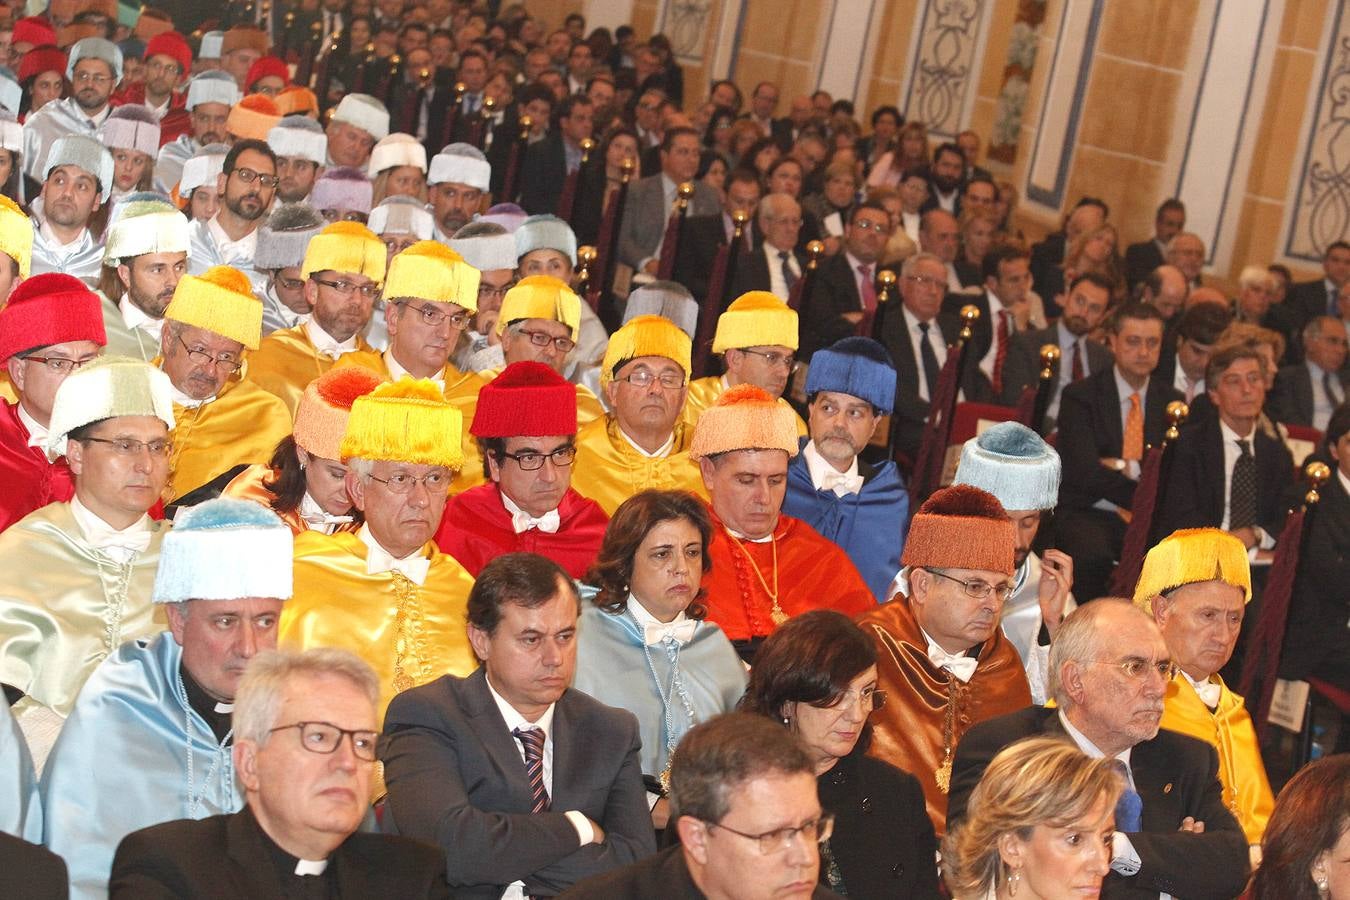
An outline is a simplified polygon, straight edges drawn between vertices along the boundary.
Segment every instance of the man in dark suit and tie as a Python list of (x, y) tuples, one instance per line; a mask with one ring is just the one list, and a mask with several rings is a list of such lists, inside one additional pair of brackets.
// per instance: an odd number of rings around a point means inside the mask
[(1164, 265), (1164, 250), (1171, 239), (1185, 227), (1186, 212), (1184, 204), (1177, 198), (1169, 198), (1158, 207), (1155, 216), (1155, 234), (1151, 239), (1132, 244), (1127, 247), (1125, 257), (1127, 282), (1131, 291), (1139, 283), (1143, 281), (1159, 266)]
[(1303, 327), (1304, 362), (1280, 368), (1268, 404), (1271, 415), (1279, 422), (1311, 427), (1324, 432), (1332, 414), (1347, 398), (1347, 385), (1343, 370), (1347, 355), (1347, 329), (1342, 319), (1317, 315)]
[[(715, 259), (720, 248), (730, 241), (734, 234), (733, 212), (744, 211), (748, 217), (737, 253), (748, 253), (753, 247), (751, 224), (755, 218), (762, 189), (758, 175), (753, 169), (737, 168), (729, 174), (724, 185), (724, 198), (721, 211), (713, 215), (691, 216), (687, 218), (676, 258), (673, 279), (687, 287), (694, 297), (701, 301), (706, 296)], [(728, 293), (729, 297), (739, 296)]]
[(758, 205), (757, 221), (763, 237), (761, 242), (738, 259), (734, 278), (727, 296), (734, 298), (751, 291), (768, 291), (787, 303), (793, 287), (802, 276), (805, 264), (795, 249), (802, 224), (801, 206), (790, 195), (778, 193), (765, 196)]
[(1339, 240), (1328, 245), (1323, 257), (1324, 278), (1318, 280), (1298, 283), (1290, 289), (1285, 302), (1296, 319), (1298, 328), (1318, 315), (1341, 316), (1337, 301), (1339, 291), (1350, 279), (1350, 242)]
[[(985, 255), (973, 278), (981, 286), (978, 293), (949, 293), (944, 301), (944, 310), (958, 317), (962, 306), (973, 304), (981, 311), (974, 323), (972, 353), (975, 357), (979, 374), (980, 396), (967, 398), (998, 401), (1004, 390), (1004, 370), (1013, 339), (1019, 330), (1013, 309), (1024, 303), (1032, 284), (1029, 265), (1029, 252), (1018, 243), (994, 244)], [(974, 182), (977, 187), (988, 182)]]
[(870, 337), (877, 308), (877, 263), (891, 232), (890, 217), (884, 206), (875, 201), (867, 201), (854, 208), (845, 227), (843, 250), (819, 265), (811, 295), (804, 301), (801, 313), (801, 358), (808, 360), (815, 351), (852, 335)]
[(558, 207), (568, 175), (581, 167), (583, 154), (581, 142), (592, 137), (594, 107), (585, 95), (569, 95), (559, 105), (557, 127), (550, 130), (548, 136), (529, 147), (526, 153), (522, 170), (520, 205), (530, 214), (561, 214)]
[(715, 215), (720, 209), (719, 199), (713, 188), (701, 181), (695, 181), (700, 157), (700, 136), (691, 127), (675, 127), (667, 130), (660, 143), (661, 172), (641, 179), (631, 184), (624, 209), (619, 238), (619, 261), (639, 272), (656, 275), (659, 264), (661, 247), (679, 184), (693, 182), (695, 190), (687, 214), (693, 216)]
[(468, 633), (482, 667), (467, 679), (448, 676), (399, 694), (389, 706), (381, 752), (388, 791), (385, 825), (441, 848), (447, 860), (447, 877), (454, 895), (463, 898), (514, 898), (554, 896), (581, 879), (629, 864), (656, 851), (640, 766), (638, 723), (631, 713), (607, 707), (568, 687), (575, 667), (579, 598), (571, 580), (556, 563), (534, 554), (504, 554), (481, 570), (468, 600)]
[(1058, 426), (1063, 471), (1055, 531), (1057, 547), (1070, 555), (1075, 561), (1075, 594), (1083, 601), (1104, 595), (1123, 541), (1145, 448), (1162, 442), (1166, 405), (1180, 396), (1169, 384), (1154, 376), (1163, 338), (1163, 319), (1154, 307), (1136, 302), (1119, 309), (1110, 325), (1110, 339), (1114, 365), (1066, 387), (1062, 393)]
[(1167, 686), (1175, 671), (1164, 638), (1147, 614), (1124, 599), (1108, 598), (1086, 604), (1066, 617), (1051, 647), (1049, 686), (1058, 708), (1034, 707), (976, 724), (960, 740), (954, 762), (948, 816), (948, 831), (964, 817), (970, 794), (996, 753), (1023, 737), (1061, 735), (1091, 757), (1116, 759), (1127, 788), (1116, 808), (1110, 871), (1102, 885), (1102, 898), (1156, 898), (1163, 893), (1178, 897), (1224, 900), (1241, 894), (1250, 870), (1246, 838), (1224, 802), (1216, 751), (1204, 742), (1159, 728)]

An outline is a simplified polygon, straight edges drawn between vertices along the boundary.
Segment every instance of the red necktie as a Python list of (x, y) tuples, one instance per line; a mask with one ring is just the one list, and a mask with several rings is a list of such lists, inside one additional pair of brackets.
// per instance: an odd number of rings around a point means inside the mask
[(993, 372), (993, 388), (996, 395), (1002, 392), (1002, 382), (1003, 368), (1007, 353), (1011, 330), (1011, 314), (1006, 310), (1000, 310), (999, 327), (996, 336), (996, 347)]
[(1075, 382), (1084, 378), (1084, 370), (1081, 349), (1081, 339), (1076, 339), (1073, 346), (1072, 363), (1072, 380)]
[(860, 292), (864, 312), (871, 313), (875, 311), (877, 299), (874, 283), (871, 274), (871, 265), (861, 264), (856, 268), (861, 277)]

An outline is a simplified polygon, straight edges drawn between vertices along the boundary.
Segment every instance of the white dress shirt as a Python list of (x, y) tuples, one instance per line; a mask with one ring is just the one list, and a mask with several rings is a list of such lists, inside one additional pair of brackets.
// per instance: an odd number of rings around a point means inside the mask
[[(1001, 319), (1001, 313), (1007, 308), (996, 294), (986, 288), (985, 293), (989, 306), (989, 321), (991, 325), (991, 342), (986, 352), (979, 362), (978, 366), (982, 373), (992, 382), (1000, 337)], [(1016, 333), (1016, 320), (1010, 320), (1008, 340)]]
[(513, 530), (517, 535), (533, 528), (548, 533), (556, 533), (560, 527), (560, 515), (556, 507), (539, 517), (533, 516), (518, 505), (503, 490), (498, 491), (505, 510), (511, 515)]
[(627, 434), (620, 425), (618, 432), (623, 439), (635, 450), (643, 457), (653, 459), (667, 457), (673, 448), (674, 442), (674, 435), (673, 431), (668, 437), (665, 443), (654, 452), (649, 452), (642, 447)]
[(71, 511), (77, 525), (87, 544), (91, 547), (99, 550), (122, 565), (129, 563), (135, 556), (148, 548), (151, 536), (151, 521), (148, 515), (144, 515), (125, 529), (114, 528), (82, 503), (77, 496), (70, 500)]
[(344, 341), (339, 342), (320, 327), (312, 317), (303, 324), (305, 332), (320, 354), (332, 359), (338, 359), (342, 354), (356, 350), (358, 344), (356, 334)]
[(16, 406), (19, 419), (29, 433), (29, 437), (26, 445), (31, 448), (45, 449), (46, 442), (50, 432), (47, 427), (40, 424), (28, 413), (21, 401)]
[(1175, 367), (1173, 387), (1183, 395), (1187, 403), (1192, 402), (1196, 396), (1205, 394), (1205, 384), (1203, 376), (1193, 381), (1188, 377), (1178, 359)]
[(911, 213), (902, 211), (901, 216), (901, 224), (904, 231), (917, 247), (920, 241), (921, 215), (917, 212)]
[(847, 470), (841, 472), (821, 456), (812, 439), (805, 446), (803, 454), (813, 485), (817, 491), (830, 490), (840, 497), (860, 493), (864, 480), (858, 472), (858, 465), (856, 455), (851, 461)]
[(238, 261), (247, 261), (250, 267), (255, 255), (259, 231), (255, 228), (238, 240), (233, 240), (219, 224), (218, 215), (211, 218), (207, 223), (207, 228), (216, 244), (222, 259), (229, 261), (238, 268)]
[[(1222, 522), (1219, 527), (1223, 530), (1229, 530), (1231, 519), (1231, 493), (1233, 469), (1242, 452), (1237, 442), (1242, 439), (1248, 441), (1254, 460), (1256, 449), (1256, 426), (1245, 436), (1238, 435), (1221, 417), (1219, 423), (1224, 453), (1223, 487), (1224, 491), (1224, 505)], [(1254, 525), (1258, 538), (1258, 544), (1248, 550), (1249, 560), (1255, 562), (1257, 551), (1274, 549), (1276, 540), (1258, 525)]]
[(1313, 427), (1320, 431), (1325, 431), (1330, 417), (1338, 405), (1335, 398), (1327, 395), (1324, 382), (1324, 375), (1330, 374), (1334, 387), (1338, 389), (1342, 387), (1337, 373), (1329, 373), (1311, 360), (1304, 360), (1310, 375), (1313, 401), (1313, 416), (1312, 421)]
[(1062, 353), (1058, 370), (1058, 389), (1047, 406), (1046, 413), (1047, 419), (1052, 421), (1057, 420), (1063, 389), (1073, 382), (1073, 372), (1072, 361), (1075, 344), (1079, 347), (1079, 353), (1084, 377), (1091, 374), (1088, 357), (1087, 337), (1074, 335), (1065, 325), (1061, 317), (1056, 323), (1057, 343)]
[[(931, 392), (937, 385), (927, 385), (922, 359), (921, 341), (925, 339), (925, 334), (919, 326), (919, 320), (910, 310), (902, 305), (902, 310), (914, 357), (918, 376), (918, 393), (921, 400), (931, 401)], [(934, 351), (940, 371), (947, 358), (947, 347), (940, 326), (935, 318), (929, 322), (927, 338)]]
[[(405, 376), (416, 379), (420, 377), (410, 372), (398, 362), (392, 350), (387, 350), (382, 355), (389, 372), (390, 381), (396, 381)], [(429, 378), (443, 393), (445, 389), (445, 378), (444, 367), (434, 375)]]
[[(780, 250), (772, 245), (766, 240), (761, 247), (766, 259), (770, 280), (770, 292), (785, 302), (789, 301), (790, 291), (782, 271), (783, 259), (779, 256)], [(788, 249), (787, 264), (789, 268), (798, 279), (802, 277), (801, 267), (793, 252)]]
[(430, 559), (423, 555), (420, 548), (405, 557), (395, 557), (374, 538), (367, 523), (362, 525), (356, 534), (367, 547), (367, 573), (371, 575), (394, 571), (398, 572), (419, 586), (424, 583), (429, 571)]

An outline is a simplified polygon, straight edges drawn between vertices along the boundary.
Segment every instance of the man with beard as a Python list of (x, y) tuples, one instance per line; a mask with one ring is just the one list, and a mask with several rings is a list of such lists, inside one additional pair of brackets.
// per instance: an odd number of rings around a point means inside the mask
[[(242, 98), (233, 78), (226, 73), (214, 70), (199, 74), (191, 80), (188, 86), (185, 110), (190, 122), (190, 131), (164, 143), (160, 149), (155, 166), (154, 183), (156, 190), (169, 194), (179, 184), (186, 161), (195, 155), (206, 145), (227, 143), (226, 122), (232, 107)], [(168, 138), (166, 128), (163, 137)]]
[(846, 551), (878, 602), (886, 600), (891, 583), (901, 568), (900, 560), (909, 518), (909, 498), (893, 460), (874, 466), (858, 458), (894, 405), (896, 373), (886, 350), (870, 338), (848, 337), (816, 353), (807, 375), (806, 392), (809, 409), (809, 436), (800, 440), (801, 450), (789, 465), (784, 512), (805, 522)]
[(312, 309), (312, 316), (300, 324), (268, 335), (249, 359), (248, 379), (281, 398), (293, 415), (302, 393), (313, 379), (332, 368), (341, 355), (355, 350), (373, 352), (372, 346), (360, 336), (368, 324), (386, 273), (387, 250), (380, 238), (360, 223), (341, 221), (330, 224), (308, 241), (300, 271), (305, 299)]
[(960, 214), (960, 195), (963, 182), (966, 162), (964, 154), (956, 143), (943, 143), (936, 148), (929, 174), (930, 195), (920, 212), (926, 212), (933, 209), (941, 209), (955, 216)]
[(255, 257), (255, 269), (267, 277), (266, 287), (260, 298), (263, 304), (263, 335), (297, 326), (313, 311), (304, 291), (305, 280), (300, 273), (308, 242), (328, 224), (319, 212), (305, 203), (279, 204), (258, 231), (258, 245)]
[(217, 185), (221, 201), (216, 216), (206, 221), (193, 221), (189, 227), (190, 251), (189, 272), (199, 275), (214, 266), (227, 265), (243, 271), (251, 281), (255, 294), (265, 290), (266, 278), (253, 266), (257, 243), (257, 230), (270, 208), (279, 179), (276, 174), (276, 156), (267, 143), (252, 138), (236, 142), (227, 155)]
[(455, 143), (447, 146), (431, 159), (427, 180), (428, 196), (435, 221), (435, 239), (448, 244), (452, 236), (486, 208), (491, 177), (491, 166), (481, 151), (466, 143)]
[(248, 465), (268, 462), (278, 442), (291, 432), (291, 414), (277, 397), (252, 383), (234, 377), (245, 363), (244, 351), (258, 349), (263, 309), (242, 272), (227, 266), (215, 266), (201, 276), (183, 275), (164, 314), (160, 366), (173, 383), (175, 429), (172, 434), (169, 483), (164, 496), (170, 508), (191, 505), (218, 495), (227, 483)]
[(327, 157), (327, 139), (321, 126), (314, 120), (304, 115), (287, 115), (269, 131), (267, 142), (277, 157), (277, 175), (281, 178), (276, 192), (279, 200), (285, 203), (297, 203), (305, 201), (309, 196)]
[(35, 180), (46, 180), (48, 154), (57, 140), (63, 136), (73, 134), (93, 136), (110, 112), (109, 100), (122, 75), (122, 54), (116, 45), (105, 39), (91, 37), (78, 41), (70, 50), (65, 74), (71, 85), (71, 96), (50, 102), (29, 116), (24, 124), (22, 157), (25, 175)]
[(1031, 707), (975, 724), (962, 738), (953, 769), (948, 821), (952, 826), (964, 818), (970, 794), (996, 753), (1016, 741), (1034, 735), (1066, 737), (1090, 757), (1116, 759), (1128, 786), (1117, 807), (1111, 844), (1111, 869), (1102, 885), (1105, 897), (1156, 897), (1161, 893), (1183, 897), (1235, 897), (1242, 893), (1250, 872), (1246, 839), (1225, 803), (1215, 750), (1201, 741), (1159, 728), (1166, 692), (1176, 670), (1163, 636), (1148, 615), (1125, 599), (1103, 598), (1082, 606), (1066, 618), (1050, 652), (1050, 688), (1057, 707)]
[(62, 272), (78, 278), (93, 287), (98, 281), (104, 252), (88, 227), (91, 217), (109, 197), (114, 177), (114, 165), (111, 155), (96, 138), (81, 134), (66, 134), (51, 145), (46, 168), (42, 171), (43, 183), (41, 195), (32, 205), (33, 236), (31, 273)]
[(159, 352), (164, 312), (180, 279), (187, 269), (188, 221), (171, 204), (157, 200), (134, 200), (121, 207), (117, 218), (108, 229), (99, 286), (110, 355), (130, 356), (150, 362)]

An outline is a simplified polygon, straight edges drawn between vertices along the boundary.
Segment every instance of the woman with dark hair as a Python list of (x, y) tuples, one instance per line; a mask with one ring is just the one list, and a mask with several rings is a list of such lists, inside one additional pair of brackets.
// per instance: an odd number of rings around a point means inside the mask
[(776, 140), (770, 137), (765, 137), (754, 142), (741, 156), (738, 162), (739, 166), (752, 169), (758, 173), (763, 181), (767, 181), (770, 170), (783, 156), (783, 152)]
[(696, 179), (705, 183), (716, 190), (720, 199), (724, 199), (724, 191), (725, 181), (729, 173), (729, 167), (725, 158), (719, 152), (704, 149), (700, 156), (700, 162), (696, 175)]
[(830, 889), (853, 898), (938, 898), (936, 857), (937, 843), (919, 782), (911, 775), (865, 754), (871, 737), (868, 715), (885, 704), (885, 694), (876, 689), (878, 675), (875, 642), (846, 616), (831, 610), (814, 610), (791, 618), (766, 639), (758, 652), (741, 708), (772, 718), (794, 733), (816, 762), (819, 798), (825, 811), (835, 816), (834, 834), (821, 847), (820, 881)]
[(1252, 900), (1350, 900), (1350, 754), (1337, 754), (1312, 763), (1295, 774), (1280, 793), (1262, 840), (1262, 858), (1247, 896)]
[(732, 144), (733, 134), (733, 129), (736, 119), (735, 113), (730, 107), (718, 106), (713, 111), (709, 119), (708, 125), (703, 137), (703, 143), (705, 147), (715, 150), (724, 157), (730, 157), (734, 152)]
[(704, 621), (702, 578), (711, 565), (708, 549), (712, 529), (706, 506), (686, 492), (650, 490), (639, 493), (622, 504), (610, 521), (598, 556), (585, 581), (598, 589), (578, 621), (577, 660), (573, 686), (605, 703), (629, 710), (638, 718), (642, 743), (641, 757), (655, 827), (664, 828), (669, 813), (665, 802), (670, 754), (685, 733), (700, 722), (734, 708), (745, 687), (745, 670), (729, 640), (717, 625)]
[(636, 132), (629, 127), (619, 126), (609, 131), (601, 140), (598, 153), (592, 153), (592, 162), (582, 169), (581, 182), (578, 186), (572, 223), (579, 245), (594, 244), (598, 238), (604, 212), (621, 185), (624, 160), (631, 160), (634, 166), (631, 178), (634, 182), (639, 177), (640, 161), (640, 144)]

